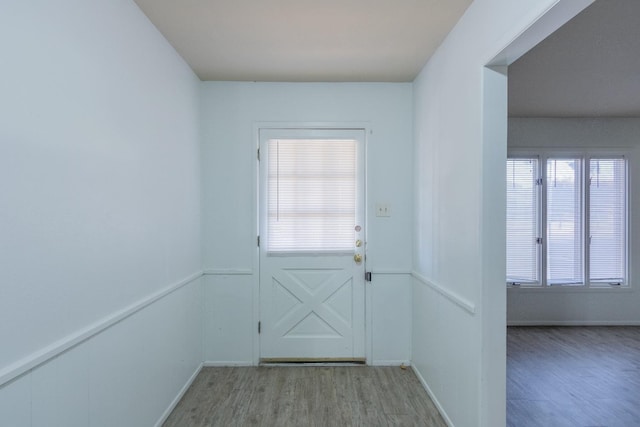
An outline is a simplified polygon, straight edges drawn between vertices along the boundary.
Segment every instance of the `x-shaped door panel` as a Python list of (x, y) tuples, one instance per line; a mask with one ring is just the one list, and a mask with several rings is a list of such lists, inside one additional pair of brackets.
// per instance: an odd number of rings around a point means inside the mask
[[(349, 337), (352, 333), (351, 309), (345, 306), (345, 298), (348, 306), (351, 300), (352, 275), (343, 270), (298, 270), (288, 269), (277, 272), (272, 278), (272, 284), (290, 294), (298, 302), (285, 312), (280, 314), (274, 319), (273, 332), (276, 338), (294, 337), (299, 338), (320, 336), (327, 338), (332, 336), (339, 337)], [(318, 272), (325, 273), (323, 280), (312, 285), (304, 280), (304, 275), (298, 273), (316, 273)], [(333, 307), (331, 303), (332, 297), (340, 293), (342, 297), (338, 299), (339, 307)], [(273, 297), (279, 294), (274, 288)]]

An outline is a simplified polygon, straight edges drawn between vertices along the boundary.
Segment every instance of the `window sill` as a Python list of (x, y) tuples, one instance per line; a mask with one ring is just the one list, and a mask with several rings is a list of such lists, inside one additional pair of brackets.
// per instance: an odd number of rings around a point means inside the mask
[(635, 291), (631, 286), (627, 285), (628, 286), (611, 286), (603, 287), (599, 286), (595, 287), (573, 286), (548, 286), (544, 287), (538, 286), (507, 286), (507, 291), (517, 293), (617, 293), (621, 292), (625, 293)]

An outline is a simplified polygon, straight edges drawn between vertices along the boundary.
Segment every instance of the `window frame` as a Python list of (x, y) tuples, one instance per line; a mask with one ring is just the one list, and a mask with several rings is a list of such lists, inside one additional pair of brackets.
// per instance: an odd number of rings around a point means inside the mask
[[(521, 286), (526, 287), (539, 287), (543, 285), (542, 268), (543, 256), (542, 245), (538, 243), (537, 258), (537, 266), (538, 280), (534, 282), (507, 282), (510, 286), (517, 287)], [(542, 160), (538, 152), (520, 151), (511, 155), (509, 155), (507, 159), (526, 160), (535, 159), (537, 166), (536, 177), (541, 178), (542, 169), (541, 164)], [(543, 205), (542, 200), (542, 186), (537, 184), (537, 196), (536, 211), (538, 216), (537, 219), (536, 229), (538, 236), (542, 236), (543, 230), (542, 209)], [(517, 285), (514, 283), (520, 283)]]
[[(628, 149), (612, 148), (582, 148), (578, 149), (552, 148), (545, 148), (525, 148), (509, 149), (507, 153), (507, 159), (525, 159), (536, 158), (538, 162), (538, 176), (542, 179), (542, 183), (539, 187), (538, 200), (538, 227), (542, 241), (539, 253), (538, 273), (540, 278), (539, 283), (519, 283), (507, 282), (507, 288), (511, 290), (531, 290), (535, 292), (543, 290), (550, 292), (574, 292), (631, 291), (631, 268), (629, 260), (631, 259), (631, 228), (630, 224), (631, 196), (629, 185), (631, 172), (630, 164), (631, 154)], [(549, 285), (547, 274), (547, 184), (547, 160), (552, 159), (564, 159), (580, 159), (581, 163), (580, 189), (581, 195), (581, 212), (582, 222), (581, 226), (582, 246), (581, 252), (582, 258), (583, 284), (577, 285)], [(625, 196), (624, 213), (624, 281), (619, 286), (600, 282), (590, 282), (590, 246), (589, 242), (590, 222), (590, 193), (589, 189), (590, 163), (591, 159), (625, 159), (624, 192)]]
[[(580, 152), (563, 151), (555, 153), (546, 153), (541, 159), (541, 176), (543, 180), (541, 188), (542, 196), (541, 218), (542, 224), (542, 249), (543, 257), (542, 282), (544, 286), (551, 287), (583, 287), (587, 285), (588, 279), (586, 272), (586, 224), (588, 220), (585, 207), (586, 196), (585, 198), (586, 189), (585, 158)], [(549, 250), (548, 241), (548, 198), (547, 165), (549, 160), (578, 160), (580, 163), (580, 170), (578, 176), (579, 183), (576, 189), (579, 194), (580, 202), (580, 228), (579, 233), (581, 240), (581, 252), (580, 250), (582, 277), (582, 283), (573, 284), (549, 283), (548, 276), (548, 254)]]
[[(584, 161), (585, 167), (590, 166), (591, 159), (624, 159), (625, 175), (623, 180), (624, 186), (624, 243), (623, 270), (624, 282), (619, 285), (613, 285), (602, 282), (591, 282), (590, 278), (591, 246), (590, 242), (591, 234), (590, 206), (591, 208), (590, 191), (585, 191), (585, 214), (588, 213), (589, 219), (585, 225), (585, 242), (589, 242), (585, 252), (585, 271), (590, 274), (586, 277), (589, 279), (587, 285), (591, 288), (605, 288), (615, 287), (628, 288), (630, 285), (629, 273), (630, 245), (630, 202), (629, 179), (629, 155), (624, 153), (620, 154), (612, 154), (611, 151), (602, 153), (592, 150), (587, 153)], [(590, 184), (585, 176), (585, 185)]]
[(366, 148), (366, 127), (353, 126), (345, 127), (312, 123), (306, 124), (295, 124), (279, 126), (274, 126), (268, 122), (262, 125), (256, 125), (258, 172), (258, 226), (257, 230), (259, 250), (264, 250), (267, 257), (284, 257), (337, 256), (352, 255), (357, 252), (357, 248), (343, 249), (292, 249), (274, 250), (269, 248), (269, 228), (267, 215), (268, 205), (268, 169), (269, 155), (268, 144), (270, 140), (351, 140), (356, 142), (356, 151), (355, 155), (356, 165), (356, 219), (360, 217), (362, 225), (366, 226), (365, 200), (366, 196), (366, 174), (365, 170)]

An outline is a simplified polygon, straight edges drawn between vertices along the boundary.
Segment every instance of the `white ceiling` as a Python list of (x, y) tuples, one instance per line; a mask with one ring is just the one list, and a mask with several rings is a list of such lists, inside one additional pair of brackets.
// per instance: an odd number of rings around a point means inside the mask
[(514, 63), (509, 68), (509, 114), (513, 117), (640, 117), (640, 0), (598, 0)]
[(413, 80), (431, 55), (470, 4), (470, 0), (183, 0), (134, 0), (202, 80), (267, 81), (341, 81), (408, 82)]

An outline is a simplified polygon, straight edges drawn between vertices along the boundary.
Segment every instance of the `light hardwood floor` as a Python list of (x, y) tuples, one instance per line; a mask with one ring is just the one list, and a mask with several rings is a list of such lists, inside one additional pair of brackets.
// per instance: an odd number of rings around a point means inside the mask
[(348, 366), (296, 366), (290, 367), (257, 367), (203, 368), (190, 388), (165, 423), (164, 427), (177, 426), (323, 426), (429, 426), (446, 427), (445, 423), (413, 372), (395, 367)]
[(579, 426), (640, 427), (640, 327), (509, 327), (507, 337), (507, 424), (511, 427), (572, 427)]

